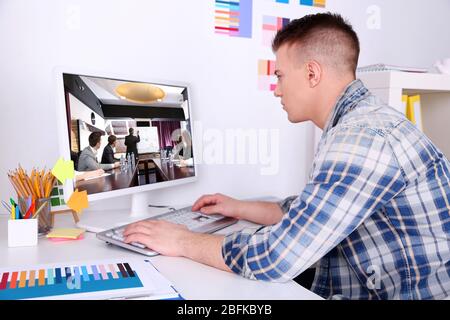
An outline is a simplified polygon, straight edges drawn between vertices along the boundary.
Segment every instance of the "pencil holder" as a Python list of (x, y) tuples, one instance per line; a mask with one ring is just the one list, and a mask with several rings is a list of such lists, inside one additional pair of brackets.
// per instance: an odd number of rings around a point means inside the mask
[(40, 212), (37, 218), (38, 222), (38, 231), (39, 235), (43, 235), (47, 234), (51, 230), (53, 226), (51, 217), (51, 213), (50, 198), (40, 198), (36, 200), (37, 206), (39, 209), (42, 204), (46, 205), (43, 208)]
[(8, 220), (8, 246), (10, 247), (33, 246), (37, 246), (38, 236), (38, 227), (37, 219), (18, 219), (16, 220)]
[[(51, 198), (37, 198), (35, 205), (36, 210), (43, 205), (45, 206), (40, 210), (38, 215), (36, 218), (38, 222), (38, 235), (46, 235), (53, 227), (50, 207), (51, 207), (49, 202)], [(18, 197), (18, 202), (20, 209), (20, 211), (24, 214), (29, 207), (27, 204), (27, 199)]]

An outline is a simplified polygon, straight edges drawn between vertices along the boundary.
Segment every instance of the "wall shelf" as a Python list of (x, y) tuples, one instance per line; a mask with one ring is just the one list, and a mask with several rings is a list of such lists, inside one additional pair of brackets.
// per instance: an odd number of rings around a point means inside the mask
[(372, 72), (370, 73), (358, 73), (357, 75), (371, 92), (381, 98), (389, 105), (404, 113), (401, 95), (421, 95), (421, 104), (423, 131), (450, 160), (450, 75), (426, 73), (392, 72)]

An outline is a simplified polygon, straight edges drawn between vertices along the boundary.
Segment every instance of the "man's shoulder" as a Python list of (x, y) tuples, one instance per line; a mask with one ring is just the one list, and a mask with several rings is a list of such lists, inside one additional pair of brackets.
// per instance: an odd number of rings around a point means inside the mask
[(385, 104), (380, 100), (372, 95), (371, 97), (362, 101), (350, 111), (342, 117), (342, 121), (339, 122), (336, 127), (347, 128), (359, 128), (362, 130), (371, 130), (383, 136), (390, 133), (391, 131), (401, 123), (407, 120), (404, 114), (401, 113), (395, 109)]
[(92, 153), (91, 149), (89, 148), (91, 147), (85, 147), (82, 151), (80, 155), (80, 157), (85, 156), (91, 155)]

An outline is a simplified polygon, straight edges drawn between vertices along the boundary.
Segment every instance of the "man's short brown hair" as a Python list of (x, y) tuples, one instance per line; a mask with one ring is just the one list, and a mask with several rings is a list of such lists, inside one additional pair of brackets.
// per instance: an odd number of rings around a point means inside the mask
[(108, 138), (108, 142), (110, 145), (114, 143), (117, 139), (118, 138), (114, 135), (110, 135)]
[(326, 63), (339, 70), (344, 71), (356, 72), (360, 50), (360, 45), (358, 37), (350, 24), (341, 15), (328, 12), (311, 15), (307, 15), (301, 18), (292, 21), (276, 34), (272, 44), (272, 48), (275, 53), (283, 44), (292, 45), (297, 45), (302, 55), (307, 59), (315, 59), (322, 63)]
[(102, 133), (98, 132), (94, 132), (90, 134), (88, 140), (89, 140), (89, 144), (92, 148), (96, 146), (100, 141), (101, 139)]

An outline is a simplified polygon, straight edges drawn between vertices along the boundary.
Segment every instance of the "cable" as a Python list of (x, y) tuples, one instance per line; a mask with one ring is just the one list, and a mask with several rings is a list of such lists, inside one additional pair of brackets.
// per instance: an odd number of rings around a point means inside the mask
[(149, 204), (148, 207), (159, 208), (167, 208), (172, 211), (176, 211), (176, 209), (170, 206), (159, 205), (155, 205)]

